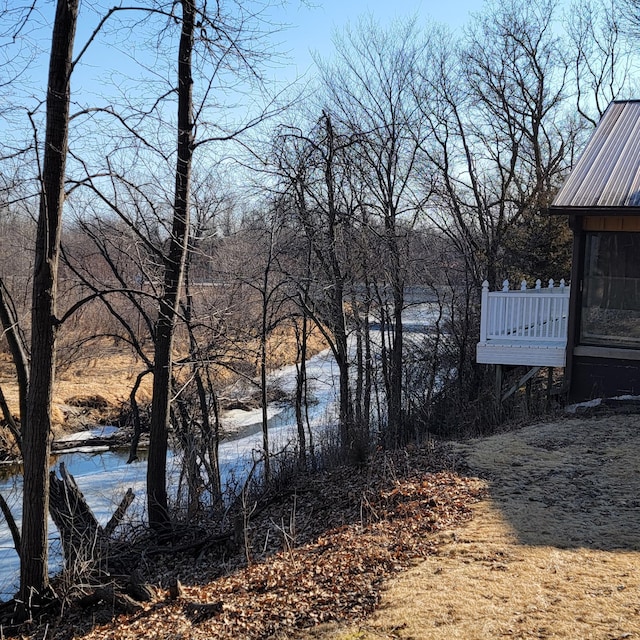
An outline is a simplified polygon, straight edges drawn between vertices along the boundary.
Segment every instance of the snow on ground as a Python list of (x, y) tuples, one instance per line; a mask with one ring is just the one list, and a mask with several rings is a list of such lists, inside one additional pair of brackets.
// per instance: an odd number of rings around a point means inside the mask
[[(146, 463), (143, 459), (127, 465), (128, 452), (86, 450), (80, 446), (72, 452), (59, 455), (53, 464), (63, 461), (68, 471), (73, 475), (99, 521), (105, 525), (127, 489), (131, 487), (138, 497), (129, 512), (130, 517), (140, 517), (143, 510), (146, 479)], [(262, 412), (260, 408), (252, 410), (234, 410), (221, 413), (222, 429), (233, 434), (219, 444), (219, 459), (223, 484), (237, 484), (248, 472), (262, 453)], [(309, 426), (315, 434), (337, 422), (337, 385), (338, 369), (331, 351), (327, 349), (312, 357), (306, 364), (310, 402), (308, 409)], [(293, 408), (283, 405), (268, 407), (270, 449), (274, 454), (297, 443), (297, 428)], [(6, 522), (0, 520), (0, 600), (12, 596), (17, 586), (19, 564)], [(409, 331), (421, 331), (421, 327), (431, 325), (438, 317), (431, 304), (412, 305), (404, 315)], [(16, 475), (0, 480), (0, 492), (9, 503), (19, 526), (21, 515), (21, 478)], [(268, 384), (277, 385), (290, 395), (295, 390), (296, 366), (290, 365), (272, 373)], [(66, 442), (95, 437), (104, 437), (113, 433), (114, 427), (101, 427), (89, 431), (63, 437)], [(170, 457), (168, 464), (168, 476), (177, 482), (179, 461)], [(59, 551), (51, 553), (53, 569), (60, 561)], [(49, 527), (52, 542), (56, 539), (56, 529), (51, 521)]]
[[(63, 460), (67, 469), (73, 475), (99, 521), (105, 525), (127, 489), (131, 487), (138, 497), (130, 510), (130, 517), (140, 517), (144, 504), (146, 477), (146, 461), (142, 460), (126, 465), (128, 453), (79, 447), (56, 457), (54, 466)], [(262, 415), (261, 408), (249, 411), (233, 410), (222, 414), (224, 428), (241, 434), (222, 442), (219, 449), (219, 457), (223, 482), (236, 482), (245, 475), (259, 456), (262, 449)], [(307, 369), (314, 403), (309, 412), (312, 428), (318, 428), (333, 417), (331, 406), (335, 399), (334, 380), (335, 364), (328, 349), (308, 360)], [(6, 522), (0, 520), (0, 599), (11, 597), (17, 588), (20, 566)], [(270, 447), (274, 453), (294, 444), (296, 437), (295, 417), (291, 409), (282, 405), (268, 408)], [(0, 492), (9, 503), (19, 526), (21, 522), (21, 494), (22, 478), (18, 475), (0, 480)], [(272, 374), (273, 381), (289, 392), (295, 388), (295, 366), (290, 366)], [(106, 427), (64, 436), (66, 442), (79, 441), (88, 437), (105, 437), (115, 432), (115, 427)], [(49, 527), (53, 546), (51, 568), (55, 571), (60, 560), (55, 526), (50, 520)], [(170, 477), (176, 478), (178, 463), (171, 456), (168, 463)]]
[(114, 435), (118, 430), (118, 428), (114, 426), (98, 426), (98, 427), (69, 434), (66, 434), (57, 438), (57, 441), (62, 442), (66, 442), (85, 441), (92, 438), (105, 438)]

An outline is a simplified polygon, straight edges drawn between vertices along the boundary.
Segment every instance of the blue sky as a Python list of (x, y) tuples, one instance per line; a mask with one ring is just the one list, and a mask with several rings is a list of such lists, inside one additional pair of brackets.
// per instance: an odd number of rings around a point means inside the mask
[(446, 24), (455, 29), (467, 23), (470, 13), (481, 11), (485, 0), (312, 0), (311, 6), (306, 6), (299, 0), (291, 0), (278, 17), (291, 26), (282, 35), (283, 48), (287, 50), (299, 74), (303, 74), (312, 63), (310, 51), (316, 51), (324, 56), (330, 55), (332, 50), (331, 39), (334, 31), (343, 27), (349, 22), (355, 23), (360, 15), (370, 13), (383, 23), (397, 17), (407, 17), (415, 15)]
[[(274, 62), (268, 73), (276, 83), (284, 85), (304, 76), (307, 80), (313, 76), (312, 51), (325, 58), (331, 57), (333, 52), (332, 35), (350, 23), (354, 24), (363, 15), (370, 14), (383, 25), (396, 18), (417, 16), (420, 21), (435, 20), (456, 29), (469, 22), (470, 14), (481, 11), (486, 0), (376, 0), (289, 0), (271, 11), (273, 21), (287, 26), (274, 36), (274, 49), (287, 54), (287, 61)], [(126, 92), (135, 98), (136, 92), (151, 93), (144, 83), (149, 71), (138, 67), (129, 56), (135, 51), (139, 60), (152, 59), (153, 38), (149, 42), (143, 34), (134, 32), (105, 34), (93, 43), (74, 74), (72, 84), (73, 100), (85, 104), (122, 99), (120, 93)], [(38, 3), (39, 10), (32, 17), (31, 27), (27, 31), (27, 50), (34, 43), (38, 51), (16, 88), (18, 103), (32, 108), (35, 102), (44, 98), (46, 91), (46, 79), (54, 2)], [(94, 0), (82, 4), (75, 49), (77, 54), (104, 12), (114, 3), (109, 0)], [(24, 124), (23, 109), (10, 118)], [(166, 71), (173, 80), (173, 71)], [(149, 65), (152, 71), (155, 67), (152, 61)]]
[[(276, 49), (287, 54), (287, 60), (284, 66), (278, 65), (274, 76), (284, 76), (277, 79), (289, 81), (308, 72), (313, 65), (312, 52), (317, 52), (323, 57), (331, 57), (333, 48), (332, 34), (349, 23), (356, 23), (360, 16), (369, 13), (383, 24), (397, 17), (417, 17), (426, 21), (430, 19), (446, 24), (455, 29), (468, 22), (471, 12), (479, 12), (486, 0), (288, 0), (278, 7), (276, 2), (269, 12), (273, 17), (273, 21), (285, 25), (284, 29), (275, 35)], [(126, 73), (130, 64), (126, 41), (122, 41), (112, 48), (98, 42), (93, 44), (84, 61), (88, 66), (76, 73), (75, 84), (86, 88), (94, 86), (96, 76), (100, 79), (111, 68)], [(29, 74), (38, 84), (45, 85), (53, 4), (48, 3), (40, 5), (42, 13), (37, 38), (43, 52)], [(76, 43), (77, 52), (110, 4), (109, 0), (97, 0), (82, 8)]]

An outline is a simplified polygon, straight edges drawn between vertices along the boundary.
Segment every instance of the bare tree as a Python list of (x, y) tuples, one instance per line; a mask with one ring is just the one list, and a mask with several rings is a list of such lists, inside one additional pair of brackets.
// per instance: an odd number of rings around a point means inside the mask
[(432, 123), (432, 134), (425, 148), (430, 161), (437, 167), (439, 178), (438, 199), (431, 211), (431, 220), (456, 243), (478, 285), (486, 278), (491, 282), (504, 279), (505, 270), (515, 257), (508, 249), (521, 225), (531, 223), (550, 202), (569, 165), (577, 130), (576, 123), (564, 100), (568, 72), (559, 38), (553, 29), (556, 6), (553, 1), (522, 2), (518, 0), (506, 0), (490, 5), (470, 28), (464, 40), (456, 47), (449, 34), (442, 34), (423, 88), (422, 104)]
[(232, 139), (264, 118), (264, 112), (252, 121), (226, 135), (216, 135), (196, 141), (193, 92), (193, 54), (197, 23), (202, 43), (215, 64), (258, 76), (253, 63), (258, 56), (256, 49), (251, 49), (244, 40), (247, 30), (253, 39), (259, 36), (242, 22), (246, 13), (239, 4), (235, 7), (241, 14), (235, 19), (223, 13), (221, 4), (213, 12), (204, 5), (199, 9), (194, 0), (182, 0), (181, 32), (178, 56), (178, 137), (175, 197), (169, 247), (164, 263), (164, 285), (156, 328), (154, 375), (147, 482), (149, 525), (156, 530), (167, 530), (170, 525), (167, 501), (166, 476), (166, 463), (171, 395), (171, 377), (173, 340), (179, 308), (180, 293), (188, 247), (190, 212), (190, 185), (193, 156), (196, 148), (209, 142)]
[[(418, 165), (420, 157), (420, 146), (426, 133), (426, 117), (415, 99), (414, 86), (417, 80), (416, 71), (424, 62), (424, 55), (429, 45), (428, 35), (419, 32), (415, 20), (398, 22), (384, 28), (369, 17), (361, 20), (354, 29), (348, 28), (335, 39), (336, 59), (333, 64), (321, 63), (320, 67), (327, 100), (334, 118), (354, 140), (352, 166), (358, 168), (366, 206), (371, 214), (370, 224), (376, 228), (381, 240), (377, 286), (385, 288), (380, 300), (390, 306), (389, 339), (385, 371), (387, 395), (388, 443), (399, 443), (402, 426), (402, 359), (404, 338), (402, 314), (405, 306), (404, 295), (407, 266), (408, 235), (428, 195), (428, 189), (418, 188)], [(420, 177), (423, 181), (426, 176), (423, 171)]]
[[(12, 297), (3, 279), (0, 279), (0, 323), (4, 329), (4, 334), (7, 340), (16, 372), (19, 392), (20, 416), (27, 416), (27, 392), (29, 385), (29, 359), (26, 339), (21, 329), (17, 310)], [(3, 406), (3, 412), (6, 422), (11, 425), (13, 421), (5, 402)], [(14, 427), (14, 436), (17, 442), (21, 447), (21, 436)]]
[(47, 94), (47, 120), (42, 171), (42, 182), (35, 253), (32, 312), (30, 376), (22, 429), (22, 447), (24, 470), (20, 592), (21, 601), (27, 610), (49, 596), (47, 521), (49, 498), (48, 472), (50, 448), (51, 407), (55, 367), (55, 344), (58, 325), (56, 299), (62, 212), (65, 195), (64, 189), (70, 101), (70, 79), (73, 66), (72, 54), (78, 13), (78, 2), (74, 0), (61, 0), (57, 5), (53, 30)]
[[(229, 343), (213, 318), (223, 318), (226, 307), (220, 296), (205, 294), (220, 288), (218, 280), (219, 272), (213, 268), (215, 248), (220, 220), (226, 225), (232, 208), (228, 195), (218, 193), (219, 183), (213, 184), (219, 176), (212, 172), (208, 172), (196, 182), (193, 197), (195, 220), (192, 224), (185, 273), (185, 294), (182, 306), (182, 321), (188, 335), (189, 351), (187, 363), (179, 361), (178, 377), (187, 366), (190, 373), (177, 400), (181, 423), (176, 429), (176, 434), (186, 462), (182, 466), (182, 475), (187, 478), (188, 498), (187, 515), (191, 517), (198, 513), (203, 503), (211, 505), (221, 504), (222, 489), (218, 452), (221, 435), (221, 429), (216, 374), (227, 363)], [(179, 386), (174, 379), (174, 388)]]
[(628, 88), (631, 71), (632, 45), (625, 33), (624, 5), (611, 0), (582, 0), (572, 3), (565, 19), (566, 28), (573, 53), (573, 74), (576, 90), (575, 100), (578, 112), (585, 120), (595, 126), (610, 102), (619, 97), (623, 97)]
[(430, 220), (449, 243), (446, 287), (450, 291), (447, 324), (456, 353), (451, 352), (451, 368), (456, 371), (456, 380), (445, 388), (440, 397), (453, 399), (457, 408), (474, 399), (483, 385), (484, 368), (475, 366), (474, 348), (478, 329), (478, 299), (481, 282), (487, 278), (493, 285), (507, 278), (559, 278), (568, 267), (570, 256), (570, 240), (565, 221), (548, 216), (545, 212), (572, 163), (583, 125), (575, 112), (575, 96), (571, 80), (573, 55), (560, 28), (560, 6), (554, 1), (499, 0), (488, 3), (459, 39), (445, 30), (436, 31), (430, 61), (423, 68), (420, 103), (431, 123), (431, 133), (422, 145), (429, 162), (437, 168), (436, 190), (427, 213)]
[(189, 237), (191, 168), (194, 148), (194, 128), (192, 86), (192, 59), (196, 18), (196, 8), (193, 0), (182, 0), (181, 30), (178, 57), (178, 137), (173, 220), (169, 242), (169, 249), (164, 262), (164, 292), (159, 301), (159, 311), (155, 329), (154, 375), (147, 477), (147, 500), (149, 524), (153, 529), (166, 530), (170, 523), (167, 501), (166, 474), (166, 464), (170, 410), (174, 334), (177, 319)]
[(304, 286), (301, 301), (308, 305), (307, 310), (325, 336), (331, 348), (339, 370), (339, 415), (341, 446), (346, 453), (353, 452), (355, 441), (349, 379), (348, 325), (345, 313), (346, 288), (350, 279), (346, 257), (348, 252), (345, 229), (349, 226), (351, 213), (347, 198), (348, 184), (344, 171), (346, 150), (352, 144), (348, 138), (334, 129), (332, 118), (328, 113), (323, 113), (310, 135), (304, 135), (299, 130), (287, 128), (282, 133), (277, 154), (278, 169), (283, 183), (283, 191), (288, 195), (291, 211), (307, 237), (313, 257), (308, 287)]
[[(173, 351), (176, 327), (180, 319), (185, 267), (188, 254), (191, 210), (191, 172), (195, 153), (202, 154), (203, 162), (219, 162), (219, 154), (207, 151), (212, 143), (235, 140), (266, 117), (272, 107), (257, 108), (240, 122), (234, 121), (231, 109), (224, 109), (221, 102), (231, 83), (242, 90), (255, 86), (261, 92), (259, 64), (268, 54), (262, 48), (263, 13), (234, 0), (214, 5), (185, 0), (177, 3), (155, 3), (135, 9), (145, 18), (127, 23), (124, 6), (114, 9), (110, 14), (121, 18), (112, 29), (113, 37), (120, 42), (122, 37), (113, 31), (117, 27), (126, 34), (143, 30), (161, 42), (176, 36), (178, 41), (178, 77), (168, 82), (160, 69), (141, 58), (139, 66), (154, 88), (162, 83), (161, 89), (134, 102), (123, 98), (122, 105), (84, 110), (86, 121), (107, 123), (111, 129), (110, 144), (81, 165), (86, 175), (76, 186), (89, 189), (100, 206), (118, 217), (147, 249), (154, 262), (155, 290), (158, 312), (152, 326), (154, 375), (147, 482), (149, 523), (155, 529), (165, 531), (170, 527), (166, 481), (166, 460), (171, 419)], [(177, 112), (177, 145), (167, 136), (167, 108)], [(172, 194), (165, 187), (168, 164), (173, 161), (172, 149), (176, 150)], [(158, 45), (153, 54), (162, 59), (164, 48)], [(151, 177), (142, 169), (149, 165), (156, 165)], [(96, 133), (96, 144), (103, 142)]]

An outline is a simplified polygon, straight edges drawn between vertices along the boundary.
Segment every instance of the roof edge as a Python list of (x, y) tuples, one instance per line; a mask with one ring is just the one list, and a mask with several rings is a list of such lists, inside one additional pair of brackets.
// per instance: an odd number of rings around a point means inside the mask
[(550, 205), (546, 211), (549, 215), (571, 215), (584, 216), (588, 215), (597, 216), (640, 216), (640, 206), (617, 206), (613, 207), (573, 206)]

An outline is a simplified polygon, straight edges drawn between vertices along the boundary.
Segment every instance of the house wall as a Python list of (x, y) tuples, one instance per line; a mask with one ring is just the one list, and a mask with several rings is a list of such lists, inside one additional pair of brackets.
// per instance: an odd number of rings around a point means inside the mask
[(581, 217), (582, 223), (582, 229), (585, 231), (617, 231), (640, 232), (640, 216), (592, 216), (590, 215)]
[(585, 260), (589, 258), (585, 254), (585, 233), (591, 231), (602, 231), (640, 233), (640, 216), (596, 215), (583, 215), (572, 217), (571, 224), (574, 234), (573, 259), (571, 283), (570, 317), (571, 321), (568, 328), (567, 361), (566, 379), (569, 397), (573, 402), (598, 397), (613, 397), (623, 395), (640, 395), (640, 350), (629, 348), (616, 348), (615, 344), (607, 347), (584, 345), (580, 345), (580, 334), (584, 270)]
[(575, 355), (573, 359), (572, 374), (569, 398), (575, 402), (600, 397), (614, 397), (626, 395), (640, 395), (640, 361), (613, 359), (598, 357), (588, 357)]

